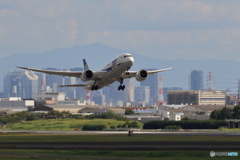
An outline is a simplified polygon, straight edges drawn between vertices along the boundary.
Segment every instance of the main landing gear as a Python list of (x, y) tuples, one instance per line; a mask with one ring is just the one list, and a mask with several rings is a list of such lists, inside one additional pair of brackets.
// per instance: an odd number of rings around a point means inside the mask
[(123, 90), (125, 89), (125, 85), (121, 85), (123, 84), (123, 78), (122, 78), (119, 80), (120, 84), (118, 88), (119, 92), (121, 90)]
[(93, 91), (94, 90), (98, 90), (98, 85), (93, 85), (91, 89)]
[(119, 85), (118, 90), (124, 90), (125, 89), (125, 85)]

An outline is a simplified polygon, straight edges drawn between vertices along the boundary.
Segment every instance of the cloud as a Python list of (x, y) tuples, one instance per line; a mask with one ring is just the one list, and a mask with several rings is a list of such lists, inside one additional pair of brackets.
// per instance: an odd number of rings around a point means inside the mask
[(55, 26), (55, 27), (59, 33), (63, 35), (66, 39), (71, 40), (75, 40), (77, 38), (78, 30), (76, 21), (73, 19), (68, 19), (62, 22), (57, 23)]
[[(228, 59), (230, 55), (234, 56), (236, 53), (232, 51), (236, 50), (234, 46), (238, 46), (240, 38), (240, 27), (228, 29), (213, 29), (197, 31), (147, 31), (143, 30), (123, 31), (99, 31), (87, 32), (84, 36), (84, 42), (80, 42), (88, 44), (97, 42), (120, 48), (123, 48), (127, 51), (136, 51), (143, 54), (149, 51), (148, 55), (154, 57), (159, 57), (159, 51), (163, 51), (163, 47), (167, 52), (171, 52), (171, 54), (164, 55), (164, 59), (194, 59), (194, 58), (198, 52), (198, 58), (205, 59), (209, 58), (216, 59), (222, 59), (226, 58)], [(228, 58), (224, 57), (228, 54)]]
[(19, 13), (17, 11), (8, 9), (0, 9), (0, 17), (9, 16), (19, 16)]
[(0, 0), (0, 47), (3, 55), (29, 52), (38, 53), (58, 48), (66, 47), (70, 47), (98, 42), (129, 51), (134, 51), (149, 55), (153, 57), (159, 57), (167, 59), (196, 59), (200, 58), (227, 59), (240, 59), (238, 46), (239, 42), (240, 27), (240, 2), (235, 0), (226, 2), (221, 0), (217, 1), (199, 0), (181, 0), (177, 1), (173, 0), (124, 0), (120, 1), (102, 0), (85, 1), (77, 0), (66, 1), (66, 0), (49, 0), (34, 1), (30, 0), (8, 1)]
[(0, 26), (0, 37), (3, 36), (5, 36), (5, 30), (3, 26)]

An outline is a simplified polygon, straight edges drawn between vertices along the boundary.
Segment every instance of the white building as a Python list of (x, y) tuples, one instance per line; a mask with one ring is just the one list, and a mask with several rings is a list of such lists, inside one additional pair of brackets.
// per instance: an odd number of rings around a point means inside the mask
[(182, 120), (181, 119), (181, 115), (179, 114), (175, 114), (171, 113), (169, 116), (169, 120), (178, 121)]
[(64, 92), (41, 92), (37, 93), (33, 93), (32, 95), (33, 99), (38, 100), (54, 100), (55, 102), (56, 103), (60, 101), (64, 101), (66, 97)]
[(0, 109), (10, 109), (14, 111), (21, 111), (28, 110), (29, 107), (34, 107), (34, 100), (23, 100), (19, 97), (11, 97), (7, 98), (0, 98)]
[(57, 104), (64, 105), (86, 105), (86, 100), (82, 99), (68, 99), (70, 100), (58, 101)]

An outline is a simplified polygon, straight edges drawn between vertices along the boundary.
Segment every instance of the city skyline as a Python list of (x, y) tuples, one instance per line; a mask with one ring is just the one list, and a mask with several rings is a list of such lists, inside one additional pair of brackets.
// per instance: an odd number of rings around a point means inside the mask
[[(25, 70), (21, 71), (16, 70), (16, 71), (11, 70), (4, 77), (4, 91), (1, 95), (1, 97), (12, 97), (31, 98), (33, 93), (42, 92), (64, 92), (69, 99), (76, 98), (81, 98), (86, 99), (87, 95), (85, 90), (81, 87), (63, 88), (54, 88), (59, 85), (66, 83), (70, 84), (74, 84), (78, 81), (77, 78), (69, 79), (70, 77), (55, 76), (51, 77), (50, 75), (42, 73), (38, 73), (30, 72)], [(125, 80), (124, 84), (129, 88), (123, 91), (118, 91), (117, 88), (119, 84), (116, 82), (111, 85), (111, 87), (107, 87), (100, 91), (92, 92), (91, 95), (91, 100), (100, 105), (121, 106), (125, 105), (129, 102), (129, 105), (145, 105), (143, 106), (151, 105), (155, 105), (159, 101), (158, 90), (160, 86), (159, 83), (158, 74), (154, 75), (156, 76), (149, 77), (149, 79), (140, 83), (139, 85), (135, 85), (135, 80), (133, 79)], [(191, 74), (193, 79), (191, 82), (195, 82), (193, 87), (199, 87), (191, 90), (207, 90), (207, 88), (199, 89), (204, 86), (202, 85), (203, 72), (200, 70), (192, 70)], [(168, 87), (163, 85), (164, 103), (167, 103), (167, 90), (183, 90), (182, 87)], [(59, 70), (69, 70), (76, 71), (83, 70), (82, 68), (78, 68), (62, 69), (52, 68), (48, 67), (47, 69)], [(155, 100), (152, 99), (152, 96), (155, 92)], [(153, 68), (144, 68), (147, 70), (153, 70)], [(82, 83), (81, 81), (77, 83)], [(46, 78), (49, 76), (50, 78)], [(60, 82), (59, 84), (56, 82)]]

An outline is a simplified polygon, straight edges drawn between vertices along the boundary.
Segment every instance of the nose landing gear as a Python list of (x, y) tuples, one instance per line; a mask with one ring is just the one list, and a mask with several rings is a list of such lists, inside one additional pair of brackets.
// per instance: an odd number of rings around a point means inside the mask
[(122, 78), (119, 80), (120, 84), (118, 88), (119, 92), (121, 90), (123, 90), (125, 89), (125, 85), (121, 85), (123, 84), (123, 78)]

